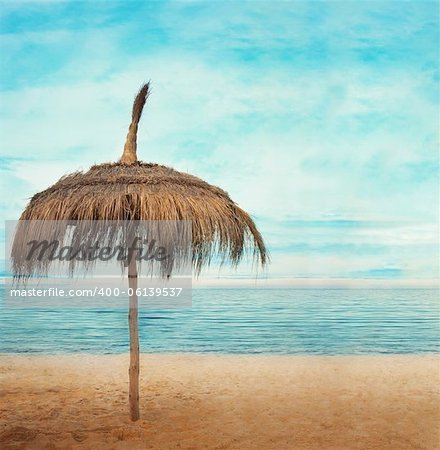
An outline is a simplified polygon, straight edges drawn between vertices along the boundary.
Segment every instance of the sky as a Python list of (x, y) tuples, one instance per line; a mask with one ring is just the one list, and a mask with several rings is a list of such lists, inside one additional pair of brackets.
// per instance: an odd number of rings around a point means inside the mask
[[(120, 157), (130, 117), (132, 98), (142, 83), (151, 79), (152, 91), (138, 132), (138, 158), (163, 164), (194, 174), (226, 190), (234, 201), (251, 214), (269, 246), (272, 262), (263, 276), (273, 278), (424, 280), (438, 277), (439, 49), (438, 3), (414, 1), (311, 1), (206, 1), (94, 2), (90, 1), (0, 2), (0, 150), (2, 195), (0, 205), (3, 220), (17, 219), (30, 197), (68, 173)], [(204, 272), (205, 276), (245, 278), (256, 274), (247, 263), (235, 270), (212, 268)]]

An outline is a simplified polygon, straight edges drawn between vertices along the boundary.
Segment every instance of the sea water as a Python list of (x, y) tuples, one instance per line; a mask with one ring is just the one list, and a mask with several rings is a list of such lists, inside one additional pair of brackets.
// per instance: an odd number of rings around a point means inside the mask
[[(440, 340), (440, 307), (437, 289), (194, 289), (192, 307), (139, 311), (140, 346), (141, 352), (181, 352), (245, 354), (353, 355), (360, 354), (413, 354), (438, 352)], [(76, 353), (114, 354), (128, 352), (128, 329), (127, 310), (102, 308), (85, 310), (64, 308), (50, 309), (15, 309), (0, 302), (0, 353), (37, 353), (41, 354)]]

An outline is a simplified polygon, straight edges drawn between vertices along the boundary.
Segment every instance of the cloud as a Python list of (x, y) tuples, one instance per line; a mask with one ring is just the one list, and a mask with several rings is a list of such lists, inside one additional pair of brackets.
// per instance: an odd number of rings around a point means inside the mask
[(382, 268), (374, 268), (363, 271), (353, 272), (350, 274), (355, 278), (399, 278), (403, 275), (402, 270), (398, 268), (392, 268), (384, 267)]

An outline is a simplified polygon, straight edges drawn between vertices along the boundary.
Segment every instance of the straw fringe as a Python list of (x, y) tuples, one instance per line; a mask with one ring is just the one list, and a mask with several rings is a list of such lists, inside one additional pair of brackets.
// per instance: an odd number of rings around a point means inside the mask
[[(187, 251), (192, 253), (192, 263), (197, 274), (205, 266), (209, 264), (215, 255), (236, 265), (246, 253), (263, 265), (267, 264), (268, 254), (262, 238), (250, 216), (233, 202), (225, 191), (189, 174), (178, 172), (168, 167), (155, 164), (137, 162), (129, 166), (120, 163), (96, 165), (85, 173), (77, 172), (62, 178), (53, 186), (35, 195), (21, 216), (21, 221), (70, 221), (191, 221), (192, 236)], [(34, 267), (21, 267), (18, 249), (12, 255), (15, 260), (16, 273), (32, 272), (37, 273), (45, 271), (36, 262)], [(116, 233), (111, 245), (118, 245)]]

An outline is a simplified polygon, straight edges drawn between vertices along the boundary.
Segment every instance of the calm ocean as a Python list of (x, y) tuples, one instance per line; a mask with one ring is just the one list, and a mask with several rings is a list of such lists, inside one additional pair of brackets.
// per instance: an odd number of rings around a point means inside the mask
[[(141, 352), (210, 352), (234, 354), (303, 354), (326, 355), (429, 353), (439, 352), (440, 322), (440, 306), (437, 289), (402, 289), (374, 290), (344, 289), (199, 289), (193, 291), (193, 308), (139, 311)], [(128, 352), (127, 310), (80, 310), (76, 309), (38, 310), (11, 309), (0, 302), (0, 353), (38, 353), (49, 354), (74, 352), (107, 354)]]

